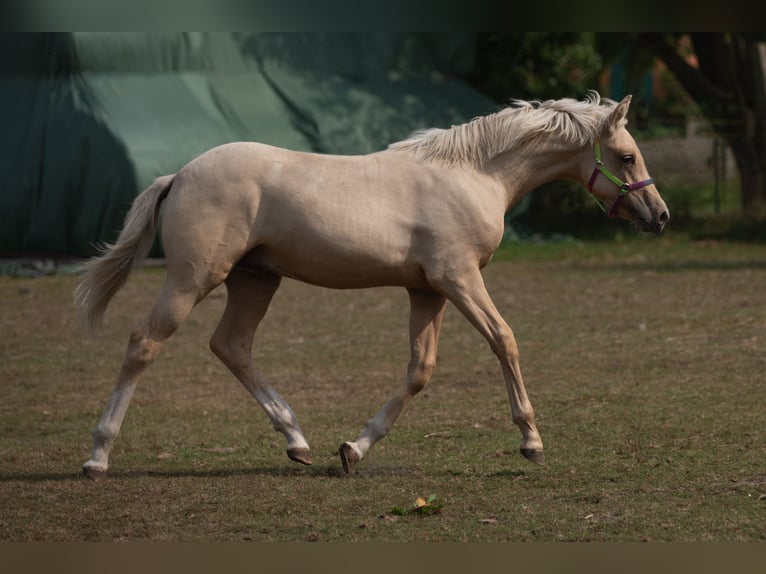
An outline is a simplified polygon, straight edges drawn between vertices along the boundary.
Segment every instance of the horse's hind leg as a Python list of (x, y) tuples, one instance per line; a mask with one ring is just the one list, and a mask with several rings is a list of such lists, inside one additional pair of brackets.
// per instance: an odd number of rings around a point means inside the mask
[(91, 457), (83, 466), (83, 473), (90, 478), (97, 479), (104, 476), (108, 468), (109, 454), (123, 421), (124, 417), (141, 374), (156, 358), (164, 341), (173, 334), (196, 304), (206, 293), (200, 294), (199, 290), (178, 290), (171, 282), (167, 281), (159, 298), (150, 314), (141, 326), (131, 334), (117, 382), (100, 419), (93, 433), (93, 447)]
[(444, 297), (432, 291), (409, 290), (411, 310), (409, 327), (411, 355), (405, 384), (367, 424), (356, 441), (342, 443), (338, 451), (345, 473), (353, 474), (355, 466), (375, 443), (388, 434), (407, 403), (424, 388), (430, 379), (436, 363), (439, 334), (446, 301)]
[(211, 349), (253, 396), (268, 415), (275, 430), (283, 434), (287, 440), (287, 454), (290, 459), (307, 465), (311, 465), (310, 450), (298, 423), (295, 413), (279, 394), (273, 389), (254, 365), (251, 351), (255, 332), (266, 312), (269, 304), (281, 281), (280, 277), (271, 273), (235, 268), (225, 282), (228, 294), (226, 307), (221, 320), (210, 341)]

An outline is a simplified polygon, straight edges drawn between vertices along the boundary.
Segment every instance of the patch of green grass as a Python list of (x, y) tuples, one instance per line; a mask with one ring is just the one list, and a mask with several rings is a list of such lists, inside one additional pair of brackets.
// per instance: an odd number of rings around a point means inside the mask
[(581, 266), (620, 266), (624, 267), (669, 268), (717, 267), (722, 269), (746, 266), (763, 266), (765, 247), (759, 242), (730, 240), (698, 229), (695, 233), (669, 231), (660, 236), (630, 232), (608, 239), (584, 241), (569, 237), (559, 241), (505, 241), (495, 253), (494, 262), (541, 263), (570, 263)]

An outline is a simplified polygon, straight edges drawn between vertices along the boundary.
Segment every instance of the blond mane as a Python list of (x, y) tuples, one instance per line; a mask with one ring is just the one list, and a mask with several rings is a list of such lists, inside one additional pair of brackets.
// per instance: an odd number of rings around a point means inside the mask
[(511, 105), (495, 113), (475, 118), (469, 122), (446, 129), (435, 128), (417, 131), (407, 139), (389, 145), (387, 149), (413, 154), (418, 160), (454, 164), (459, 163), (480, 166), (502, 153), (509, 151), (523, 144), (532, 145), (543, 135), (555, 134), (567, 142), (586, 145), (592, 143), (608, 122), (609, 113), (616, 103), (612, 100), (603, 98), (595, 91), (590, 91), (583, 102), (568, 98), (558, 100), (534, 101), (512, 100)]

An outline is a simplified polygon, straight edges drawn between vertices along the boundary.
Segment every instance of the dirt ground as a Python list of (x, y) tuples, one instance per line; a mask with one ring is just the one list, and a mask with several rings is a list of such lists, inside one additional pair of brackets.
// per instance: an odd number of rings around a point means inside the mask
[[(208, 350), (207, 342), (225, 303), (225, 291), (217, 290), (196, 309), (142, 380), (114, 449), (110, 478), (97, 484), (80, 477), (80, 466), (89, 456), (90, 433), (110, 392), (130, 330), (148, 310), (164, 276), (160, 267), (139, 272), (115, 298), (102, 336), (89, 339), (71, 304), (76, 276), (0, 279), (0, 541), (47, 540), (215, 540), (264, 541), (453, 540), (518, 541), (763, 540), (766, 536), (766, 395), (763, 390), (766, 367), (766, 247), (716, 244), (673, 245), (670, 241), (599, 248), (562, 247), (553, 256), (544, 248), (502, 254), (484, 271), (489, 290), (516, 333), (521, 352), (522, 370), (546, 445), (547, 467), (535, 467), (517, 455), (519, 433), (512, 423), (498, 364), (485, 342), (451, 306), (445, 318), (437, 368), (430, 386), (413, 401), (388, 437), (375, 446), (352, 479), (340, 477), (336, 446), (354, 437), (403, 381), (407, 358), (407, 297), (403, 290), (331, 291), (285, 281), (258, 333), (253, 351), (259, 367), (295, 410), (313, 450), (314, 466), (302, 468), (286, 459), (282, 437), (273, 431), (259, 407)], [(434, 493), (443, 509), (430, 517), (396, 516), (390, 510)]]

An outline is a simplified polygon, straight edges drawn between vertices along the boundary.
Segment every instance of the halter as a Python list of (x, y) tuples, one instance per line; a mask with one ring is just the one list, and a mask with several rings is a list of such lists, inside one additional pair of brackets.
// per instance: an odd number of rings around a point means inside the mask
[(645, 187), (653, 183), (653, 179), (651, 178), (629, 184), (621, 180), (609, 171), (603, 163), (601, 156), (600, 144), (597, 138), (594, 143), (594, 148), (596, 164), (587, 184), (587, 189), (593, 196), (602, 211), (606, 212), (605, 208), (593, 192), (593, 186), (599, 174), (601, 174), (618, 187), (619, 191), (618, 195), (607, 215), (611, 218), (615, 217), (620, 206), (629, 191)]

